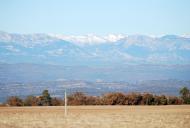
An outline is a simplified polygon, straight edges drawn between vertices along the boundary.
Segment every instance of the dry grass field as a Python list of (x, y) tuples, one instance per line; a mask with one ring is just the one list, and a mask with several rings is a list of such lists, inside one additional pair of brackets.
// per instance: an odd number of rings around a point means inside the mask
[(64, 107), (0, 107), (0, 128), (190, 128), (190, 105), (188, 106), (183, 105), (179, 106), (174, 106), (71, 106), (68, 107), (68, 114), (65, 118), (64, 113)]

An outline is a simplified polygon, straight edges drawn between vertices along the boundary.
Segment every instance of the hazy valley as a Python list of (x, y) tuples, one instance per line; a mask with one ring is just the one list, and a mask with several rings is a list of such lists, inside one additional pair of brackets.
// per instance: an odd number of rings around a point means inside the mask
[(39, 95), (43, 89), (49, 89), (52, 94), (53, 95), (61, 97), (64, 88), (67, 88), (70, 92), (78, 90), (95, 95), (100, 95), (104, 92), (114, 91), (135, 92), (149, 92), (159, 94), (177, 95), (180, 88), (184, 86), (190, 87), (190, 43), (190, 38), (186, 36), (167, 35), (160, 37), (155, 37), (140, 35), (118, 35), (98, 36), (94, 35), (78, 36), (71, 36), (47, 34), (13, 34), (4, 32), (0, 32), (0, 85), (1, 101), (5, 100), (7, 96), (15, 95), (24, 96), (31, 94), (32, 95)]

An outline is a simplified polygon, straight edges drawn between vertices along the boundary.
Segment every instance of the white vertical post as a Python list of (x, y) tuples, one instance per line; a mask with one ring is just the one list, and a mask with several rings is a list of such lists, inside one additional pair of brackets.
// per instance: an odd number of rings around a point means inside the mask
[(67, 97), (66, 88), (65, 91), (65, 116), (67, 116)]

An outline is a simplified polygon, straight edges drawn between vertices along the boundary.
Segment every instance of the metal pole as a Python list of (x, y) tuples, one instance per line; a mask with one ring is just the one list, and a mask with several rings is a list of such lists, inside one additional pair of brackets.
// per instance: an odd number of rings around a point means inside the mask
[(67, 97), (66, 88), (65, 91), (65, 116), (67, 116)]

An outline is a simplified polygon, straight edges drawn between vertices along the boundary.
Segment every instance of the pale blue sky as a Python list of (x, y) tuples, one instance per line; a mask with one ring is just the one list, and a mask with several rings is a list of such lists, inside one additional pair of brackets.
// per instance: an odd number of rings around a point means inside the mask
[(114, 34), (141, 34), (152, 35), (175, 34), (179, 35), (184, 34), (190, 34), (190, 0), (0, 0), (0, 30), (8, 32), (25, 33), (50, 33), (72, 35), (83, 35), (91, 33), (99, 35)]

